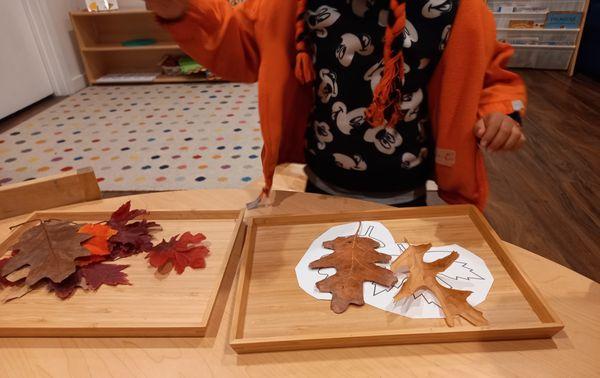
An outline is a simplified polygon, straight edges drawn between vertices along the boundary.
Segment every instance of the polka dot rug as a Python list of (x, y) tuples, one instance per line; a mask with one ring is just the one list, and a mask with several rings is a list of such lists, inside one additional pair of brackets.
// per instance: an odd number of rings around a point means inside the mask
[(200, 84), (105, 86), (88, 87), (23, 123), (0, 134), (0, 185), (14, 183), (90, 166), (94, 169), (101, 189), (105, 191), (133, 191), (187, 189), (238, 188), (261, 176), (260, 152), (262, 147), (257, 108), (257, 91), (255, 85), (226, 83)]

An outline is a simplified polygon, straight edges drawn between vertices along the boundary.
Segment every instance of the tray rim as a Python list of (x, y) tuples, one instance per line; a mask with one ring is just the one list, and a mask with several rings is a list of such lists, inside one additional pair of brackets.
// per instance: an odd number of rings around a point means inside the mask
[[(231, 325), (229, 342), (232, 349), (241, 354), (248, 353), (328, 348), (449, 342), (528, 339), (537, 338), (550, 338), (565, 326), (529, 278), (517, 264), (495, 231), (477, 207), (470, 205), (444, 205), (419, 208), (400, 208), (301, 215), (263, 215), (250, 218), (244, 244), (234, 303), (233, 319)], [(365, 220), (385, 220), (426, 217), (444, 217), (447, 216), (468, 216), (489, 246), (538, 318), (539, 322), (516, 323), (510, 327), (478, 326), (465, 326), (441, 329), (432, 333), (430, 328), (371, 332), (354, 332), (350, 335), (334, 334), (314, 334), (290, 336), (280, 336), (253, 338), (244, 337), (245, 315), (249, 285), (251, 279), (252, 261), (257, 232), (259, 227), (284, 225), (330, 223)]]
[[(147, 213), (134, 219), (161, 220), (234, 220), (235, 224), (231, 233), (231, 237), (226, 248), (223, 263), (218, 273), (219, 277), (211, 293), (201, 322), (193, 326), (180, 326), (170, 327), (166, 326), (152, 327), (143, 326), (137, 327), (115, 327), (109, 326), (95, 327), (48, 327), (44, 328), (6, 327), (0, 322), (0, 337), (204, 337), (210, 322), (215, 313), (215, 304), (222, 288), (225, 284), (228, 270), (233, 269), (233, 253), (242, 249), (241, 243), (244, 239), (246, 228), (244, 220), (245, 214), (245, 209), (237, 210), (147, 210)], [(79, 221), (92, 221), (100, 219), (107, 219), (114, 211), (43, 210), (31, 213), (24, 222), (18, 224), (6, 238), (0, 242), (0, 253), (4, 254), (25, 225), (36, 218), (47, 219), (73, 219)]]

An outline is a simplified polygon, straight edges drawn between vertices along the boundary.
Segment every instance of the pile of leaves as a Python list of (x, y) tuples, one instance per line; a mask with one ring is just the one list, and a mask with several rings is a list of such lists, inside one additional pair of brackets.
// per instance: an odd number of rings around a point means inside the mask
[(0, 301), (7, 302), (21, 297), (37, 288), (44, 287), (63, 300), (72, 296), (78, 288), (87, 291), (95, 291), (103, 285), (115, 286), (120, 285), (131, 285), (127, 275), (124, 271), (130, 265), (114, 264), (115, 261), (145, 252), (149, 263), (164, 275), (174, 268), (178, 274), (182, 274), (186, 267), (196, 269), (205, 267), (205, 259), (210, 250), (202, 243), (206, 240), (204, 235), (187, 232), (154, 245), (152, 233), (162, 229), (157, 223), (137, 218), (146, 214), (145, 210), (131, 209), (131, 203), (127, 202), (114, 212), (106, 222), (79, 224), (70, 221), (50, 219), (31, 220), (38, 224), (26, 230), (12, 247), (8, 256), (0, 260)]

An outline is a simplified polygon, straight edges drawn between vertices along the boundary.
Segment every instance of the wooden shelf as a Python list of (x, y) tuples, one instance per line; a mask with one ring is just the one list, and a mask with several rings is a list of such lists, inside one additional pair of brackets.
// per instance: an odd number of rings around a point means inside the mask
[(122, 10), (104, 11), (93, 12), (85, 11), (77, 11), (71, 12), (71, 15), (77, 17), (104, 17), (121, 16), (145, 14), (146, 15), (154, 15), (154, 13), (148, 10), (144, 9), (120, 9)]
[(535, 28), (497, 28), (497, 31), (502, 32), (509, 32), (513, 31), (526, 32), (571, 32), (578, 33), (580, 30), (580, 28), (574, 29), (555, 29)]
[(196, 76), (189, 76), (185, 75), (175, 76), (160, 75), (152, 82), (157, 83), (174, 83), (197, 82), (222, 82), (222, 78), (215, 78), (209, 79)]
[(173, 42), (159, 42), (153, 45), (137, 46), (124, 46), (120, 44), (112, 43), (99, 44), (91, 46), (82, 47), (80, 51), (87, 52), (117, 52), (121, 51), (142, 50), (180, 50), (179, 46)]
[[(157, 23), (153, 12), (143, 9), (132, 9), (103, 12), (71, 12), (71, 18), (85, 69), (87, 79), (90, 84), (105, 84), (96, 82), (100, 77), (112, 73), (133, 73), (154, 72), (160, 70), (159, 63), (166, 54), (185, 55), (166, 30)], [(208, 79), (197, 76), (172, 76), (160, 75), (156, 79), (145, 83), (176, 83), (216, 81), (221, 79)], [(140, 46), (123, 46), (122, 42), (136, 39), (154, 39), (158, 42), (152, 45)]]
[[(146, 84), (159, 83), (163, 84), (172, 83), (202, 83), (206, 82), (217, 83), (224, 81), (220, 78), (216, 77), (212, 78), (206, 78), (199, 75), (184, 75), (170, 76), (161, 74), (153, 80), (142, 82), (126, 82), (104, 83), (96, 81), (102, 76), (96, 78), (89, 84), (100, 85), (110, 85), (133, 84)], [(110, 72), (106, 74), (113, 73)]]
[(529, 48), (550, 49), (574, 49), (577, 47), (574, 45), (544, 45), (524, 44), (512, 44), (511, 46), (515, 48)]

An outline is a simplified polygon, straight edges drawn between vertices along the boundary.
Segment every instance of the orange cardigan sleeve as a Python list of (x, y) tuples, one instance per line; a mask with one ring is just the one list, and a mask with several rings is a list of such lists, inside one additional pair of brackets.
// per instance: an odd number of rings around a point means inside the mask
[(248, 82), (253, 82), (257, 81), (260, 58), (255, 36), (255, 23), (257, 19), (261, 0), (248, 0), (234, 7), (226, 0), (191, 0), (185, 15), (180, 21), (166, 24), (167, 29), (184, 52), (219, 76), (229, 81)]
[(480, 99), (478, 115), (480, 117), (493, 112), (500, 112), (506, 114), (517, 112), (524, 114), (527, 99), (526, 90), (524, 83), (519, 75), (506, 69), (506, 64), (514, 53), (514, 49), (508, 44), (496, 41), (496, 32), (495, 21), (491, 12), (487, 8), (484, 12), (484, 20), (488, 49), (489, 62), (485, 74), (483, 90)]

